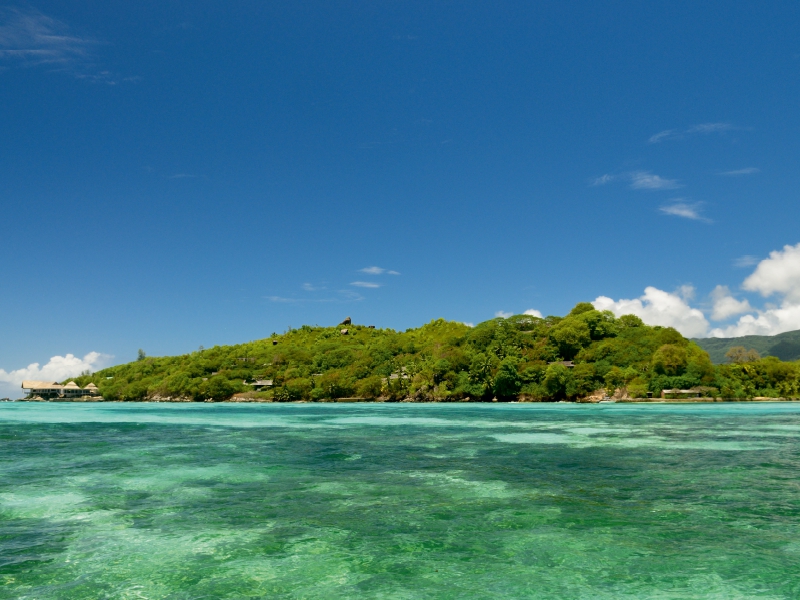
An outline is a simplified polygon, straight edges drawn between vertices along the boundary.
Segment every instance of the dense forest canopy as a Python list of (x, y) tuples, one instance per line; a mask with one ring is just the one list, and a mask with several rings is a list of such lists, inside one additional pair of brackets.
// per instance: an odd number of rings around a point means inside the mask
[(579, 303), (566, 317), (521, 315), (490, 320), (473, 327), (440, 319), (404, 332), (349, 324), (345, 327), (304, 327), (245, 344), (214, 347), (175, 357), (148, 357), (141, 351), (137, 361), (70, 379), (82, 386), (94, 382), (106, 400), (182, 399), (187, 400), (226, 400), (236, 394), (267, 401), (322, 400), (353, 397), (392, 400), (449, 401), (522, 399), (548, 401), (580, 399), (602, 388), (610, 394), (622, 389), (632, 397), (658, 396), (664, 388), (697, 389), (705, 395), (738, 398), (757, 396), (797, 397), (800, 384), (800, 365), (746, 352), (733, 355), (729, 364), (714, 366), (706, 352), (672, 328), (646, 325), (635, 315), (616, 317), (610, 312), (596, 310), (590, 303)]

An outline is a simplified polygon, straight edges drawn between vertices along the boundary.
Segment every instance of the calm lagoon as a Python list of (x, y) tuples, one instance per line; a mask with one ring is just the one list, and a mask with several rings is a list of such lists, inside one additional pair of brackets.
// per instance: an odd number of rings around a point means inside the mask
[(0, 597), (17, 599), (382, 598), (799, 598), (800, 584), (800, 404), (623, 405), (303, 404), (266, 405), (88, 404), (0, 404)]

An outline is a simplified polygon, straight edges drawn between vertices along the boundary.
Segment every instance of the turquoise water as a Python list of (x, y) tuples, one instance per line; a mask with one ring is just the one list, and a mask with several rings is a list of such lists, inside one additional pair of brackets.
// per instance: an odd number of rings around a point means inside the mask
[(290, 404), (286, 405), (60, 404), (0, 404), (0, 598), (60, 599), (347, 598), (800, 598), (800, 404), (635, 405), (506, 405)]

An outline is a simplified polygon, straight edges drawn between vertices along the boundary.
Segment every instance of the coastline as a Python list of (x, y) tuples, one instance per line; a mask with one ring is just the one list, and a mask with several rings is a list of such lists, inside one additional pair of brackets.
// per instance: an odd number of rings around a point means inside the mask
[(510, 401), (488, 400), (473, 400), (445, 401), (408, 399), (394, 400), (375, 398), (348, 398), (326, 399), (317, 401), (309, 400), (299, 400), (277, 401), (271, 399), (235, 397), (225, 400), (206, 400), (198, 401), (187, 398), (166, 398), (162, 397), (132, 401), (107, 400), (100, 398), (50, 399), (24, 399), (10, 400), (6, 402), (63, 403), (100, 403), (105, 402), (122, 403), (131, 402), (135, 403), (220, 404), (251, 403), (262, 404), (295, 404), (299, 403), (314, 404), (342, 403), (433, 404), (521, 404), (525, 403), (552, 404), (562, 403), (570, 404), (668, 404), (707, 403), (788, 402), (800, 402), (800, 398), (777, 398), (765, 397), (743, 398), (715, 398), (709, 397), (664, 399), (660, 398), (633, 398), (606, 400), (594, 398), (579, 399), (574, 401), (560, 401), (536, 400), (525, 398)]

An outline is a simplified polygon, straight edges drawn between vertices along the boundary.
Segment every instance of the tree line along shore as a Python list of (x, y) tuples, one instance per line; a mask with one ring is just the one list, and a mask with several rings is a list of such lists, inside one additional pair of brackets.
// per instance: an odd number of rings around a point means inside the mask
[(335, 327), (304, 326), (245, 344), (213, 347), (174, 357), (147, 357), (141, 350), (137, 361), (68, 379), (83, 387), (93, 383), (105, 401), (244, 401), (259, 402), (367, 400), (437, 402), (476, 401), (591, 401), (607, 396), (625, 400), (658, 400), (664, 391), (680, 391), (707, 399), (792, 399), (800, 397), (800, 362), (785, 362), (742, 347), (729, 350), (727, 364), (714, 365), (707, 352), (672, 328), (645, 325), (639, 317), (596, 310), (590, 303), (579, 303), (565, 317), (520, 315), (489, 320), (473, 327), (440, 319), (406, 331), (381, 329), (348, 323)]

